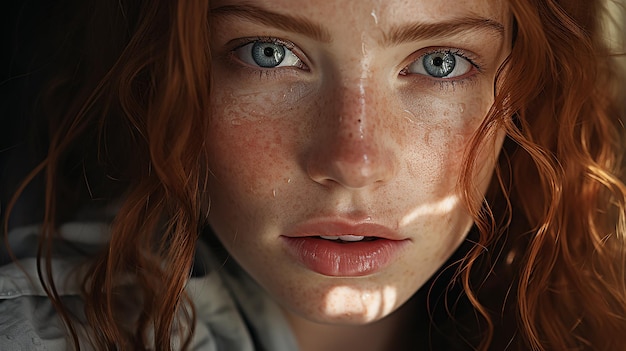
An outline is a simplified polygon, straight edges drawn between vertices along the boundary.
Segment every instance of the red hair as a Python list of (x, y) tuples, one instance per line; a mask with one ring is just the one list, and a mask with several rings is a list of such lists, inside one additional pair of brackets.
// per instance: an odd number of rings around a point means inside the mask
[[(507, 300), (516, 311), (521, 337), (517, 345), (520, 349), (547, 350), (586, 349), (612, 350), (626, 346), (626, 188), (624, 184), (626, 141), (624, 125), (624, 106), (617, 103), (623, 95), (624, 77), (616, 58), (611, 56), (604, 36), (601, 1), (517, 1), (509, 2), (516, 24), (514, 46), (498, 80), (498, 95), (491, 111), (478, 132), (468, 156), (462, 182), (464, 189), (472, 189), (470, 178), (475, 153), (484, 137), (495, 128), (505, 128), (511, 145), (504, 149), (493, 186), (503, 198), (473, 211), (480, 234), (479, 244), (466, 256), (462, 277), (465, 289), (474, 305), (489, 325), (482, 345), (485, 349), (494, 335), (492, 317), (471, 290), (472, 267), (496, 241), (523, 241), (523, 245), (495, 258), (494, 267), (504, 265), (516, 255), (513, 280), (509, 288), (517, 295)], [(508, 226), (514, 216), (522, 214), (524, 225)]]
[[(511, 344), (521, 349), (618, 349), (626, 344), (626, 211), (624, 106), (618, 106), (623, 80), (603, 38), (602, 1), (510, 0), (510, 8), (515, 21), (515, 36), (511, 54), (498, 74), (495, 102), (469, 147), (460, 184), (478, 228), (478, 241), (460, 263), (458, 277), (472, 306), (486, 326), (479, 348), (485, 350), (501, 341), (494, 336), (503, 323), (519, 329)], [(193, 307), (184, 290), (192, 264), (196, 240), (208, 214), (207, 169), (206, 138), (209, 118), (210, 66), (207, 0), (135, 2), (82, 6), (77, 12), (86, 19), (83, 30), (94, 37), (73, 38), (86, 45), (84, 63), (59, 71), (60, 80), (51, 79), (50, 99), (66, 96), (67, 104), (49, 120), (51, 140), (45, 160), (28, 176), (11, 204), (39, 172), (45, 174), (45, 215), (38, 256), (39, 278), (67, 327), (78, 350), (78, 326), (65, 309), (52, 278), (51, 261), (56, 228), (72, 211), (99, 196), (123, 199), (110, 229), (110, 242), (90, 263), (83, 293), (92, 342), (99, 349), (121, 348), (170, 350), (178, 333), (184, 350), (194, 332), (180, 327), (193, 325)], [(476, 202), (471, 178), (477, 153), (486, 137), (498, 128), (505, 129), (508, 138), (487, 199)], [(485, 280), (503, 269), (511, 273), (507, 283), (491, 292), (518, 320), (502, 320), (479, 290)], [(130, 275), (140, 310), (138, 319), (129, 323), (116, 317), (121, 302), (117, 294)], [(74, 206), (60, 205), (60, 198), (72, 193)], [(83, 162), (82, 172), (67, 172)], [(63, 184), (82, 184), (83, 188), (67, 188)]]

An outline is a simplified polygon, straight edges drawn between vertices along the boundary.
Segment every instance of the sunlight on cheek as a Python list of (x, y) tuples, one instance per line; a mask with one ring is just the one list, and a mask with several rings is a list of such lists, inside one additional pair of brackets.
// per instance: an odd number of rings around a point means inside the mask
[(417, 207), (412, 211), (401, 219), (400, 224), (401, 227), (407, 226), (417, 220), (421, 217), (426, 216), (437, 216), (444, 215), (450, 213), (458, 206), (459, 202), (459, 197), (456, 195), (450, 195), (437, 202), (433, 203), (424, 204)]
[(345, 317), (354, 320), (354, 317), (361, 316), (363, 322), (371, 322), (389, 314), (393, 311), (397, 302), (397, 293), (395, 288), (388, 286), (375, 290), (366, 290), (343, 286), (333, 287), (327, 294), (325, 301), (325, 315), (335, 317)]

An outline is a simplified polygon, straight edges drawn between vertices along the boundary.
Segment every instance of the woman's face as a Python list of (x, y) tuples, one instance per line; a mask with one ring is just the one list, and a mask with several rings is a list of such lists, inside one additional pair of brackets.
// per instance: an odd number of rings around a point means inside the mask
[[(288, 311), (316, 322), (357, 324), (373, 321), (388, 314), (409, 299), (455, 251), (473, 223), (460, 201), (457, 185), (465, 148), (493, 102), (495, 73), (510, 50), (510, 18), (504, 2), (492, 0), (343, 0), (331, 1), (279, 0), (222, 0), (213, 2), (210, 17), (212, 31), (213, 75), (211, 131), (207, 138), (210, 149), (211, 191), (210, 224), (233, 258)], [(482, 193), (487, 187), (503, 137), (500, 131), (487, 137), (478, 154), (479, 169), (471, 176)]]

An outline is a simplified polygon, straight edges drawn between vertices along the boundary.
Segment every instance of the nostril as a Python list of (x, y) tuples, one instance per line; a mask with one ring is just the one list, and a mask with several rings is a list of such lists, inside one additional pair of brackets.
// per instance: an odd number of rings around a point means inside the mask
[(333, 161), (327, 160), (323, 167), (311, 167), (309, 170), (309, 176), (317, 182), (326, 185), (335, 183), (347, 188), (361, 188), (378, 183), (385, 182), (391, 177), (394, 170), (387, 160), (373, 160), (367, 155), (363, 155), (358, 159), (337, 159)]

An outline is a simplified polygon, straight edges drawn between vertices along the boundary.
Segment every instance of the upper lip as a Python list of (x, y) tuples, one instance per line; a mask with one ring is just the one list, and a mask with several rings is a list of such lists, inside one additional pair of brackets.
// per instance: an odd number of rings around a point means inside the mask
[(402, 240), (407, 239), (402, 237), (395, 231), (386, 226), (380, 224), (369, 222), (357, 222), (340, 219), (316, 219), (303, 222), (288, 230), (284, 236), (293, 238), (319, 236), (337, 236), (350, 235), (381, 238), (392, 240)]

